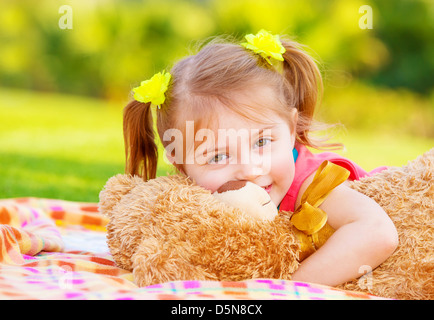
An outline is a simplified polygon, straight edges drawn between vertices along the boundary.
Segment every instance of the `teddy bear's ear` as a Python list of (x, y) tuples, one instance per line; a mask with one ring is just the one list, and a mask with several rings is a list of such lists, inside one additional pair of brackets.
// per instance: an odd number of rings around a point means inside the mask
[(100, 202), (99, 203), (99, 211), (103, 214), (110, 218), (113, 211), (113, 207), (118, 203), (123, 196), (131, 191), (135, 187), (139, 184), (145, 183), (139, 176), (133, 176), (125, 174), (119, 174), (110, 178), (99, 195)]

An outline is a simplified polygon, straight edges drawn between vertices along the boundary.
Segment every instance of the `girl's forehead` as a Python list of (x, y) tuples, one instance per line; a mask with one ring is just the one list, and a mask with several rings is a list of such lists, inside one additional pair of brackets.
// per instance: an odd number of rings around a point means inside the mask
[(220, 110), (216, 110), (213, 114), (194, 120), (193, 119), (185, 122), (185, 132), (194, 133), (195, 137), (204, 135), (208, 139), (210, 136), (210, 132), (212, 132), (211, 136), (216, 138), (222, 135), (226, 136), (231, 135), (238, 135), (244, 132), (254, 133), (259, 132), (265, 129), (269, 129), (275, 126), (277, 124), (285, 121), (278, 116), (269, 112), (267, 116), (248, 111), (241, 109), (234, 110), (226, 108), (220, 108)]
[(216, 115), (212, 122), (210, 129), (214, 130), (231, 129), (261, 129), (265, 127), (268, 127), (277, 123), (281, 120), (279, 116), (269, 112), (266, 117), (262, 114), (251, 110), (238, 110), (238, 112), (231, 110), (223, 109)]
[[(226, 127), (231, 126), (235, 128), (242, 126), (251, 127), (260, 127), (282, 121), (282, 115), (286, 108), (282, 103), (275, 91), (267, 86), (255, 86), (239, 92), (230, 92), (225, 95), (206, 97), (202, 97), (194, 102), (189, 110), (192, 117), (199, 126), (215, 130)], [(186, 112), (185, 116), (189, 115)]]
[(287, 122), (276, 115), (273, 116), (269, 115), (269, 118), (252, 119), (245, 116), (229, 110), (224, 110), (213, 118), (208, 122), (193, 128), (191, 127), (195, 124), (190, 122), (190, 132), (194, 132), (195, 140), (195, 149), (202, 144), (212, 144), (216, 141), (224, 145), (226, 140), (235, 137), (247, 139), (260, 136), (261, 134), (270, 135)]

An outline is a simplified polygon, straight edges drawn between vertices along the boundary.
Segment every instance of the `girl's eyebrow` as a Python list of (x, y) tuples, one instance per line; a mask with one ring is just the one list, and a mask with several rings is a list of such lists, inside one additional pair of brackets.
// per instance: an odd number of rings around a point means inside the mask
[[(204, 152), (208, 153), (207, 154), (212, 152), (216, 152), (225, 149), (223, 150), (227, 150), (229, 148), (226, 145), (221, 147), (215, 147), (213, 150), (212, 148), (204, 150)], [(196, 149), (196, 151), (198, 150), (200, 146)]]
[(265, 135), (271, 135), (271, 130), (279, 126), (277, 125), (279, 124), (273, 124), (268, 126), (267, 126), (253, 132), (252, 133), (251, 138), (254, 138), (259, 137)]
[[(265, 130), (270, 130), (279, 125), (277, 124), (273, 124), (266, 126), (259, 129), (260, 130), (255, 129), (251, 129), (251, 138), (263, 135)], [(227, 150), (228, 146), (226, 145), (220, 147), (216, 146), (213, 148), (208, 149), (204, 150), (207, 153), (220, 151), (218, 150)], [(195, 152), (196, 152), (201, 149), (200, 147), (204, 144), (202, 143), (196, 148)], [(266, 132), (268, 134), (272, 132)], [(253, 135), (254, 133), (254, 137)]]
[(277, 126), (279, 125), (275, 124), (272, 124), (274, 125), (270, 125), (266, 127), (261, 128), (259, 131), (259, 135), (262, 135), (265, 130), (270, 130), (276, 127)]

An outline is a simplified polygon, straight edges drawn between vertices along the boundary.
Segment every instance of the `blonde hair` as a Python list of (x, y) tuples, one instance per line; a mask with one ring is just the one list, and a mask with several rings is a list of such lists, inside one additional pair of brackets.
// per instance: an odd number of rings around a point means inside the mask
[[(290, 110), (295, 107), (298, 112), (298, 119), (295, 125), (296, 140), (305, 145), (316, 148), (335, 145), (320, 143), (309, 137), (316, 105), (323, 89), (321, 74), (314, 59), (304, 51), (299, 43), (285, 39), (280, 39), (285, 50), (282, 71), (271, 65), (263, 58), (238, 44), (213, 41), (203, 47), (197, 54), (189, 56), (175, 64), (171, 71), (172, 80), (166, 93), (166, 100), (157, 113), (157, 130), (164, 147), (169, 143), (162, 140), (164, 132), (171, 128), (185, 129), (185, 122), (190, 120), (200, 127), (208, 126), (215, 117), (217, 104), (252, 120), (263, 121), (271, 112), (289, 120)], [(142, 176), (145, 181), (156, 177), (158, 154), (150, 103), (132, 101), (125, 107), (123, 124), (126, 159), (126, 173)], [(235, 100), (235, 95), (255, 86), (267, 85), (274, 90), (276, 103), (263, 108), (258, 108), (251, 105), (238, 105)]]

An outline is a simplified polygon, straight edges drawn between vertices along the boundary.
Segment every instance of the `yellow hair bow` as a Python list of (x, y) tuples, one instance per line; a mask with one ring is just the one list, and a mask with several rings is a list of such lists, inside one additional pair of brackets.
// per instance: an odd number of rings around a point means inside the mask
[(134, 99), (140, 102), (146, 103), (150, 102), (160, 108), (160, 105), (164, 103), (165, 99), (165, 94), (168, 88), (169, 82), (171, 78), (171, 74), (167, 72), (163, 71), (156, 74), (149, 80), (142, 81), (140, 86), (133, 89), (134, 95)]
[(248, 42), (240, 44), (250, 50), (256, 53), (261, 55), (270, 65), (272, 64), (269, 58), (271, 57), (277, 60), (282, 61), (284, 60), (282, 55), (287, 50), (283, 47), (278, 35), (273, 35), (267, 31), (262, 29), (256, 35), (250, 34), (246, 34), (245, 38)]

